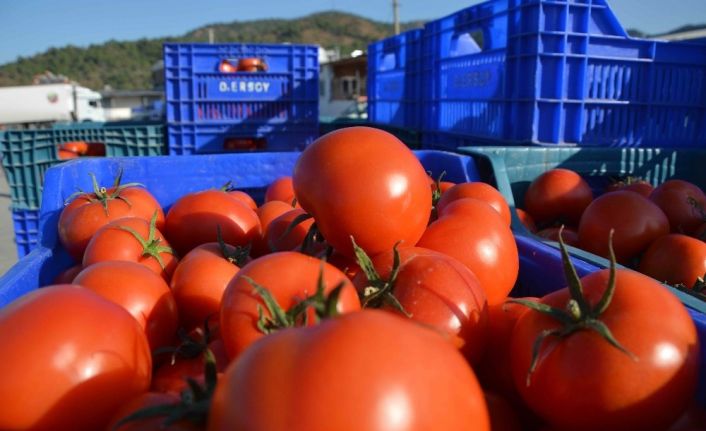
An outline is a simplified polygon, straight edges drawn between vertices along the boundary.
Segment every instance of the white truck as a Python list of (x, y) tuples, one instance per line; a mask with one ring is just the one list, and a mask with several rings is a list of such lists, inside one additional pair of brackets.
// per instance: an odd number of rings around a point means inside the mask
[(8, 127), (34, 126), (62, 122), (105, 121), (105, 114), (101, 104), (101, 94), (84, 87), (67, 83), (23, 86), (0, 87), (0, 129)]

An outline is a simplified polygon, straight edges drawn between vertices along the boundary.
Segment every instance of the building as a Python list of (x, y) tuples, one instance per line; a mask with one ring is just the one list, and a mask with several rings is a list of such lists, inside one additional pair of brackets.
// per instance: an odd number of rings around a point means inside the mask
[(367, 118), (367, 56), (356, 50), (351, 57), (320, 63), (319, 92), (320, 99), (319, 104), (321, 117), (330, 119), (337, 118)]
[(106, 89), (100, 92), (102, 97), (102, 102), (107, 121), (113, 121), (133, 119), (137, 119), (135, 113), (142, 113), (150, 110), (155, 106), (161, 106), (161, 102), (164, 98), (164, 91), (154, 90), (120, 90)]

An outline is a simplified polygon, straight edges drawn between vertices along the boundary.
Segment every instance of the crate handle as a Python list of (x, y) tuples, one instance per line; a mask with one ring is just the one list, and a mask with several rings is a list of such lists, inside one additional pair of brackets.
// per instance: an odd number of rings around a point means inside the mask
[(450, 42), (449, 57), (458, 57), (460, 56), (476, 54), (484, 51), (485, 43), (486, 39), (483, 30), (477, 29), (475, 30), (469, 30), (456, 33), (452, 37)]

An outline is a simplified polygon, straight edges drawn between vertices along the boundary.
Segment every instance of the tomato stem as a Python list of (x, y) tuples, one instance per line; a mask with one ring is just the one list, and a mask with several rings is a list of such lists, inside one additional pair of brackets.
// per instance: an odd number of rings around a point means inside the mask
[(246, 263), (250, 253), (251, 247), (251, 242), (244, 246), (233, 246), (225, 243), (222, 234), (222, 230), (220, 224), (216, 225), (217, 235), (217, 241), (219, 245), (220, 251), (224, 259), (237, 266), (242, 267)]
[(108, 189), (104, 187), (100, 187), (94, 173), (89, 173), (92, 180), (93, 193), (88, 193), (80, 190), (70, 195), (65, 204), (66, 205), (75, 198), (79, 198), (84, 199), (90, 203), (94, 203), (99, 202), (103, 208), (106, 215), (109, 215), (108, 208), (108, 202), (111, 200), (118, 199), (124, 201), (130, 208), (132, 205), (128, 199), (121, 195), (122, 191), (131, 187), (145, 187), (140, 183), (135, 182), (121, 185), (123, 170), (120, 168), (112, 186), (112, 192), (108, 194)]
[(141, 255), (143, 257), (151, 257), (157, 260), (163, 271), (167, 268), (160, 254), (164, 253), (175, 255), (175, 251), (169, 246), (160, 245), (161, 239), (156, 237), (156, 227), (157, 211), (155, 211), (149, 223), (148, 239), (144, 239), (139, 233), (129, 226), (117, 225), (116, 228), (129, 232), (140, 244), (143, 249)]

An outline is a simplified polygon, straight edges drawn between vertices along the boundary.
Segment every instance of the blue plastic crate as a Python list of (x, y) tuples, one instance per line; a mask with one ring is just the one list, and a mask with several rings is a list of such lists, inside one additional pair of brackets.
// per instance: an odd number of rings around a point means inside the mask
[[(318, 47), (311, 45), (169, 43), (163, 45), (167, 123), (205, 124), (211, 123), (250, 124), (318, 123), (319, 74)], [(221, 73), (218, 67), (224, 60), (236, 65), (239, 59), (255, 57), (264, 60), (268, 68), (266, 72), (249, 72)]]
[(30, 253), (29, 252), (37, 246), (39, 235), (39, 210), (16, 208), (12, 207), (11, 212), (13, 223), (15, 238), (14, 237), (17, 253), (17, 257), (20, 258)]
[(372, 123), (384, 124), (417, 130), (421, 129), (422, 89), (421, 59), (422, 53), (421, 47), (423, 31), (419, 29), (415, 29), (372, 43), (368, 47), (367, 90), (368, 98), (367, 102), (368, 120)]
[(559, 144), (575, 144), (583, 146), (621, 146), (698, 147), (706, 143), (706, 45), (686, 42), (668, 42), (630, 38), (618, 21), (605, 0), (491, 0), (465, 9), (444, 18), (426, 24), (423, 48), (425, 98), (424, 127), (437, 147), (451, 148), (465, 138), (502, 141), (506, 143)]
[(150, 156), (166, 154), (166, 147), (163, 123), (91, 123), (57, 125), (52, 128), (38, 129), (9, 130), (0, 133), (0, 155), (10, 189), (12, 205), (18, 208), (27, 208), (38, 209), (41, 203), (42, 187), (45, 171), (50, 167), (60, 162), (57, 150), (58, 145), (71, 141), (82, 141), (105, 144), (106, 156)]
[(209, 124), (184, 124), (168, 123), (167, 128), (170, 155), (182, 155), (216, 153), (235, 151), (250, 151), (254, 150), (267, 151), (300, 151), (319, 137), (318, 123), (313, 128), (310, 124), (300, 125), (295, 124), (249, 126), (217, 123)]

